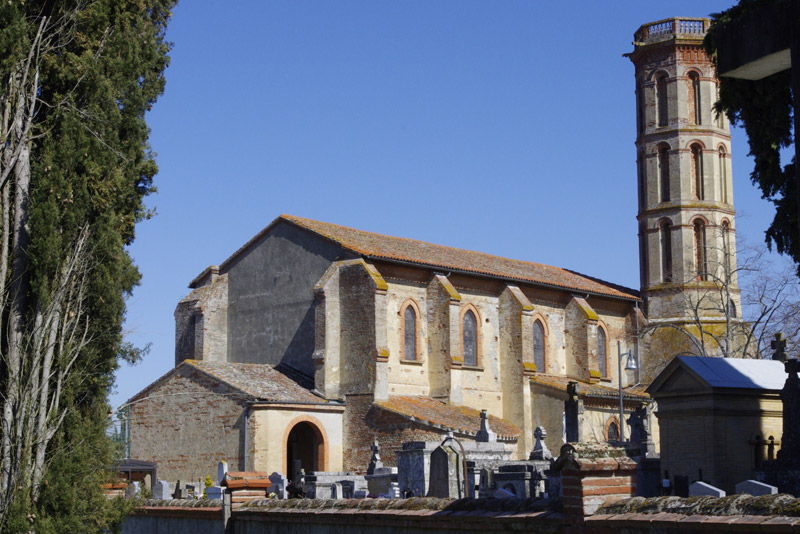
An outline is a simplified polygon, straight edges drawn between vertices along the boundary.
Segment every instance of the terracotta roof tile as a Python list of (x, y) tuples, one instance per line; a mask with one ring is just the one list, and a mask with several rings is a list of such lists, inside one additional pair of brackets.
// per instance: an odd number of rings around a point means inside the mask
[(191, 360), (185, 360), (185, 364), (191, 365), (208, 375), (241, 391), (257, 400), (279, 402), (296, 402), (313, 404), (328, 403), (325, 399), (315, 394), (287, 376), (269, 365), (261, 364), (231, 363), (219, 363)]
[[(466, 406), (451, 405), (430, 397), (416, 396), (393, 396), (386, 400), (373, 403), (382, 409), (395, 413), (416, 422), (468, 435), (475, 435), (480, 428), (480, 411)], [(500, 418), (489, 415), (489, 427), (502, 439), (516, 439), (521, 433), (521, 429), (513, 423)]]
[(384, 235), (289, 215), (282, 215), (238, 250), (220, 266), (220, 272), (231, 262), (280, 221), (286, 221), (326, 238), (355, 253), (369, 258), (405, 262), (443, 270), (465, 272), (522, 282), (533, 283), (632, 300), (640, 299), (637, 291), (561, 268), (542, 264), (505, 258), (485, 253), (449, 247), (412, 239)]
[[(563, 391), (567, 391), (568, 382), (578, 382), (578, 393), (590, 397), (601, 397), (618, 398), (619, 392), (618, 387), (595, 383), (591, 383), (564, 376), (537, 373), (530, 375), (531, 382)], [(642, 385), (633, 387), (623, 388), (623, 394), (624, 398), (632, 400), (649, 400), (650, 396), (644, 392)]]

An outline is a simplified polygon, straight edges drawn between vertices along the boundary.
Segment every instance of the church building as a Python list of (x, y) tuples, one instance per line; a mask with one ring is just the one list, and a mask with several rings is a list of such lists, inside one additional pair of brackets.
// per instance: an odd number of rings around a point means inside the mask
[[(212, 473), (217, 461), (226, 460), (232, 469), (290, 472), (291, 460), (300, 460), (306, 471), (365, 471), (370, 457), (370, 444), (377, 438), (385, 465), (395, 465), (395, 452), (404, 442), (442, 440), (449, 430), (461, 439), (473, 439), (480, 427), (480, 410), (488, 410), (490, 426), (515, 459), (528, 459), (536, 426), (546, 428), (548, 448), (556, 451), (566, 441), (615, 441), (628, 422), (619, 420), (620, 384), (626, 414), (651, 405), (644, 388), (665, 363), (666, 351), (657, 335), (638, 341), (651, 320), (684, 320), (690, 314), (679, 297), (696, 291), (717, 264), (733, 261), (733, 210), (729, 164), (730, 138), (727, 122), (712, 115), (717, 80), (701, 45), (708, 19), (669, 19), (641, 27), (631, 57), (636, 67), (638, 123), (638, 176), (642, 293), (565, 269), (366, 231), (282, 214), (218, 266), (208, 267), (189, 283), (190, 291), (175, 308), (175, 368), (132, 398), (127, 406), (132, 458), (156, 462), (162, 479), (196, 479)], [(618, 346), (636, 356), (640, 369), (618, 371)]]

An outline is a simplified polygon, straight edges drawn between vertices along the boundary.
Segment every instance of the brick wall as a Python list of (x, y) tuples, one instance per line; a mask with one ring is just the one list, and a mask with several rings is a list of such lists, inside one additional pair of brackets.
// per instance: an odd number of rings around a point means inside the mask
[[(179, 480), (201, 480), (208, 474), (215, 478), (218, 461), (227, 461), (231, 469), (244, 469), (241, 464), (245, 427), (243, 416), (245, 405), (231, 395), (231, 391), (225, 386), (211, 380), (207, 376), (187, 365), (178, 368), (131, 404), (130, 413), (131, 443), (131, 457), (140, 460), (156, 462), (158, 466), (158, 478), (171, 481)], [(249, 434), (247, 441), (252, 445), (252, 427), (247, 429)]]

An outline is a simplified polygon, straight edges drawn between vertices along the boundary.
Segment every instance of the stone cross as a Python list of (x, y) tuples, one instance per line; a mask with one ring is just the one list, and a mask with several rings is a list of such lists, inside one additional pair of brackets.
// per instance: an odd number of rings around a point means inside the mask
[(773, 360), (785, 362), (786, 360), (785, 350), (786, 346), (786, 341), (782, 333), (776, 333), (774, 336), (774, 340), (771, 341), (771, 347), (774, 351), (772, 358)]
[(552, 460), (553, 458), (552, 454), (546, 446), (545, 440), (547, 433), (543, 426), (537, 426), (534, 431), (534, 436), (536, 440), (533, 450), (530, 455), (529, 460)]
[(382, 468), (383, 466), (380, 456), (380, 447), (376, 437), (374, 439), (372, 447), (371, 445), (372, 456), (369, 464), (367, 470), (367, 474), (374, 474), (376, 469)]
[(481, 425), (480, 430), (476, 433), (475, 440), (477, 442), (497, 442), (497, 434), (490, 429), (488, 421), (488, 413), (485, 409), (481, 411), (480, 415), (481, 421)]

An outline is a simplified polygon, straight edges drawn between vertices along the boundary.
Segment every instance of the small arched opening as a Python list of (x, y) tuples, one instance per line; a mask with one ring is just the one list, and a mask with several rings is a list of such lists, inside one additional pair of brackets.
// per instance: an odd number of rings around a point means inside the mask
[(286, 469), (286, 473), (293, 473), (293, 466), (295, 461), (299, 460), (302, 468), (307, 473), (311, 471), (319, 471), (325, 469), (325, 447), (324, 436), (318, 427), (312, 423), (307, 421), (301, 421), (294, 425), (289, 432), (286, 444), (286, 456), (287, 462)]

